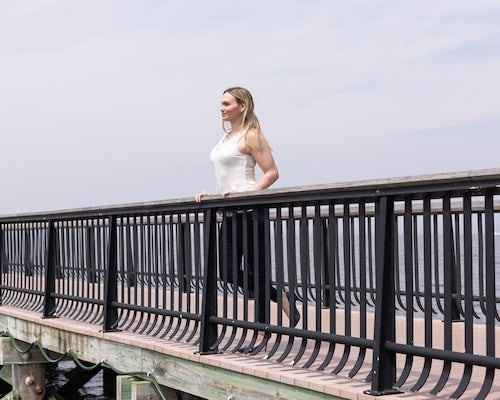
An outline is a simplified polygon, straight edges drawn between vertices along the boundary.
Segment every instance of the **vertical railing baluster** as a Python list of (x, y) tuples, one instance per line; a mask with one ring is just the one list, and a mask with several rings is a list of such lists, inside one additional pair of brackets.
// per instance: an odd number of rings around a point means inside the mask
[(113, 305), (117, 300), (117, 283), (118, 279), (117, 274), (117, 237), (116, 216), (110, 216), (108, 222), (108, 233), (107, 264), (104, 273), (105, 278), (104, 281), (104, 312), (103, 331), (105, 332), (116, 331), (118, 322), (118, 313), (117, 308)]
[[(186, 220), (183, 231), (184, 235), (184, 244), (183, 248), (184, 260), (184, 278), (185, 282), (184, 291), (186, 293), (191, 293), (192, 271), (192, 250), (191, 235), (190, 214), (186, 212)], [(189, 305), (189, 295), (187, 299)]]
[(333, 294), (332, 289), (332, 284), (330, 280), (330, 273), (329, 252), (330, 250), (328, 244), (328, 231), (327, 218), (323, 218), (321, 221), (321, 226), (322, 236), (321, 240), (322, 256), (322, 263), (323, 284), (321, 296), (322, 302), (322, 307), (328, 308), (330, 301), (330, 296)]
[(98, 283), (98, 276), (96, 268), (95, 256), (96, 250), (94, 229), (94, 220), (90, 219), (87, 222), (86, 250), (87, 254), (87, 278), (89, 283)]
[(32, 239), (31, 235), (32, 231), (32, 224), (28, 223), (23, 224), (24, 229), (23, 232), (25, 240), (24, 241), (24, 263), (25, 261), (24, 269), (26, 277), (33, 277), (33, 270)]
[[(354, 288), (351, 285), (351, 278), (352, 272), (351, 268), (352, 264), (351, 255), (351, 230), (350, 223), (351, 219), (350, 214), (350, 204), (346, 201), (343, 205), (343, 213), (342, 228), (343, 260), (344, 292), (345, 299), (344, 306), (344, 335), (350, 337), (352, 332), (352, 292)], [(335, 369), (333, 370), (332, 374), (339, 374), (348, 362), (351, 349), (350, 345), (346, 344), (341, 358)]]
[[(444, 306), (443, 321), (444, 322), (443, 329), (444, 350), (452, 351), (453, 335), (453, 330), (452, 323), (454, 319), (453, 302), (454, 258), (454, 250), (453, 233), (451, 209), (451, 200), (448, 194), (443, 199), (443, 276), (444, 298), (443, 302)], [(451, 362), (445, 360), (442, 369), (440, 377), (434, 388), (429, 392), (435, 395), (441, 391), (445, 386), (449, 377), (451, 369)]]
[[(492, 357), (496, 357), (496, 337), (495, 332), (496, 318), (496, 287), (495, 254), (495, 232), (494, 221), (495, 217), (494, 206), (494, 197), (492, 191), (485, 194), (485, 257), (486, 279), (485, 287), (486, 291), (486, 298), (485, 302), (486, 308), (485, 314), (486, 320), (485, 324), (486, 328), (485, 336), (486, 342), (486, 356)], [(484, 399), (489, 393), (495, 378), (495, 368), (487, 368), (485, 374), (484, 380), (480, 392), (477, 394), (476, 399)]]
[[(179, 289), (179, 293), (187, 293), (186, 287), (187, 283), (186, 278), (186, 253), (185, 255), (186, 248), (185, 237), (187, 228), (186, 223), (183, 223), (181, 214), (178, 214), (177, 219), (178, 238), (177, 247), (177, 257), (178, 275)], [(179, 297), (179, 301), (181, 301), (181, 297)]]
[[(366, 206), (364, 201), (360, 201), (359, 205), (358, 224), (359, 258), (359, 333), (361, 338), (366, 338), (367, 334), (367, 296), (366, 285), (367, 279), (366, 256)], [(348, 375), (350, 377), (354, 377), (362, 367), (366, 354), (366, 348), (360, 348), (360, 349), (356, 363)]]
[(385, 346), (386, 342), (394, 342), (395, 338), (395, 293), (394, 270), (394, 227), (393, 223), (394, 207), (394, 202), (393, 198), (385, 196), (380, 198), (376, 204), (376, 235), (375, 239), (376, 265), (376, 290), (375, 323), (373, 358), (373, 371), (371, 377), (371, 389), (366, 391), (367, 394), (380, 395), (397, 393), (400, 391), (393, 388), (396, 372), (396, 357), (395, 353), (388, 351)]
[[(460, 231), (458, 221), (455, 226), (455, 232), (453, 229), (452, 216), (450, 213), (450, 226), (451, 255), (451, 288), (452, 302), (451, 306), (452, 316), (452, 321), (456, 322), (460, 321), (461, 312), (459, 308), (460, 302), (460, 293), (458, 289), (459, 287), (458, 283), (460, 278), (460, 247), (456, 245), (458, 245), (460, 237)], [(451, 214), (451, 208), (450, 211)]]
[[(411, 346), (414, 342), (414, 311), (413, 300), (414, 296), (413, 273), (413, 228), (412, 221), (413, 207), (412, 200), (408, 198), (405, 199), (404, 222), (403, 232), (404, 238), (404, 264), (405, 300), (406, 309), (405, 313), (406, 325), (406, 343)], [(397, 382), (396, 381), (395, 387), (400, 387), (405, 383), (411, 372), (413, 364), (413, 355), (409, 354), (406, 358), (404, 367)]]
[(43, 318), (50, 318), (55, 316), (56, 306), (55, 298), (51, 295), (55, 292), (56, 268), (56, 256), (57, 248), (56, 244), (57, 242), (55, 224), (53, 220), (49, 220), (47, 229), (48, 231), (47, 248), (45, 264), (45, 288), (44, 299)]
[[(258, 243), (255, 247), (259, 248), (260, 246), (259, 252), (264, 252), (264, 257), (260, 256), (257, 260), (263, 259), (265, 264), (264, 273), (264, 282), (266, 283), (264, 286), (264, 312), (265, 316), (264, 320), (267, 325), (270, 321), (270, 293), (271, 289), (270, 285), (271, 281), (271, 239), (269, 215), (269, 210), (267, 209), (257, 210), (257, 219), (263, 219), (263, 227), (259, 223), (256, 231), (260, 237), (262, 235), (258, 242), (253, 243)], [(264, 246), (260, 247), (263, 241)]]
[[(432, 348), (433, 338), (433, 327), (432, 323), (433, 319), (432, 282), (432, 229), (431, 206), (431, 200), (428, 196), (423, 199), (423, 259), (424, 281), (424, 346), (427, 348)], [(411, 389), (411, 391), (417, 391), (423, 386), (429, 377), (432, 364), (432, 357), (426, 357), (422, 371), (419, 378), (415, 384)]]
[[(473, 318), (474, 314), (473, 293), (473, 249), (472, 218), (472, 209), (471, 194), (467, 193), (463, 199), (463, 217), (464, 233), (463, 237), (464, 241), (463, 249), (464, 249), (463, 257), (464, 279), (463, 278), (464, 286), (463, 290), (464, 298), (464, 319), (465, 324), (464, 331), (464, 336), (465, 354), (473, 354), (474, 343)], [(460, 384), (450, 398), (457, 399), (462, 396), (470, 382), (473, 369), (473, 365), (465, 365), (463, 375)]]
[(201, 354), (217, 353), (218, 349), (212, 347), (217, 340), (217, 323), (211, 322), (210, 319), (211, 316), (216, 316), (217, 310), (217, 257), (216, 218), (216, 214), (215, 210), (209, 209), (205, 211), (204, 220), (204, 256), (205, 260), (204, 271), (204, 284), (202, 312), (201, 317), (202, 323), (199, 349)]

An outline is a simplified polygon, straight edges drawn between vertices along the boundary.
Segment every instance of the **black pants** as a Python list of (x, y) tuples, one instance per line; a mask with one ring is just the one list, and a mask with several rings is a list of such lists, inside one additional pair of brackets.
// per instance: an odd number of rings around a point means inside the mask
[[(257, 322), (265, 322), (265, 291), (266, 283), (265, 270), (266, 266), (265, 257), (265, 244), (264, 215), (262, 211), (248, 211), (244, 213), (236, 213), (231, 216), (225, 216), (219, 232), (219, 249), (220, 253), (219, 272), (222, 279), (229, 283), (235, 284), (240, 287), (244, 287), (244, 277), (247, 273), (247, 286), (250, 298), (254, 297), (256, 292), (258, 297), (258, 311)], [(277, 291), (269, 282), (270, 290), (270, 299), (277, 303)], [(254, 234), (254, 218), (257, 218), (257, 241), (255, 241)], [(236, 237), (233, 242), (233, 229), (236, 228)], [(255, 251), (258, 252), (258, 262), (255, 262)], [(244, 267), (242, 267), (242, 261), (245, 257)], [(244, 237), (244, 229), (246, 228), (246, 237)], [(259, 285), (256, 291), (255, 284)], [(233, 278), (236, 272), (236, 280)], [(247, 247), (245, 252), (245, 243)], [(246, 226), (244, 222), (246, 219)], [(258, 272), (256, 275), (256, 268)]]

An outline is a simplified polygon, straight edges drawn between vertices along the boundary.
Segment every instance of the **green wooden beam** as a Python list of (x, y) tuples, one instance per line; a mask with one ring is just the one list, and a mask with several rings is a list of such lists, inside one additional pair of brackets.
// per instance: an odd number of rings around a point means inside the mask
[(11, 365), (3, 365), (3, 366), (0, 370), (0, 379), (9, 384), (12, 385), (12, 370)]
[(20, 400), (19, 393), (15, 390), (12, 391), (8, 393), (3, 397), (0, 400)]

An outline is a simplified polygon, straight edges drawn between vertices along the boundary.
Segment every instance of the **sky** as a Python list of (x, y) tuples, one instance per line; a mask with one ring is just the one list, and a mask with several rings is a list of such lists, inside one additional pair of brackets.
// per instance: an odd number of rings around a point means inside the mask
[(5, 215), (187, 198), (204, 189), (214, 191), (215, 183), (208, 154), (221, 137), (220, 100), (224, 88), (241, 85), (252, 91), (257, 114), (281, 175), (273, 188), (293, 188), (298, 186), (494, 168), (499, 167), (500, 131), (500, 2), (496, 0), (424, 0), (412, 1), (386, 0), (275, 0), (271, 1), (207, 0), (0, 0), (0, 215)]

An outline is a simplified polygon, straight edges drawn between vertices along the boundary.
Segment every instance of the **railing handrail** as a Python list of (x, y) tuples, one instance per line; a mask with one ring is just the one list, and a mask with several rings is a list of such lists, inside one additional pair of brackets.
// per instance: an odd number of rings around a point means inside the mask
[(314, 197), (325, 193), (341, 198), (350, 193), (356, 197), (371, 196), (379, 196), (383, 193), (397, 196), (410, 193), (415, 187), (432, 189), (435, 191), (448, 190), (468, 188), (474, 190), (482, 189), (480, 183), (500, 180), (500, 168), (460, 172), (442, 173), (425, 175), (341, 182), (337, 183), (300, 186), (270, 189), (232, 194), (229, 198), (215, 195), (205, 197), (202, 203), (195, 203), (194, 197), (113, 205), (77, 208), (51, 211), (0, 215), (0, 223), (31, 221), (40, 221), (52, 219), (89, 218), (100, 218), (111, 215), (133, 215), (139, 213), (143, 214), (145, 209), (155, 212), (166, 208), (171, 211), (196, 208), (202, 209), (217, 206), (219, 202), (221, 206), (255, 203), (266, 204), (278, 202), (285, 202), (290, 195), (302, 198), (306, 201), (313, 201)]

